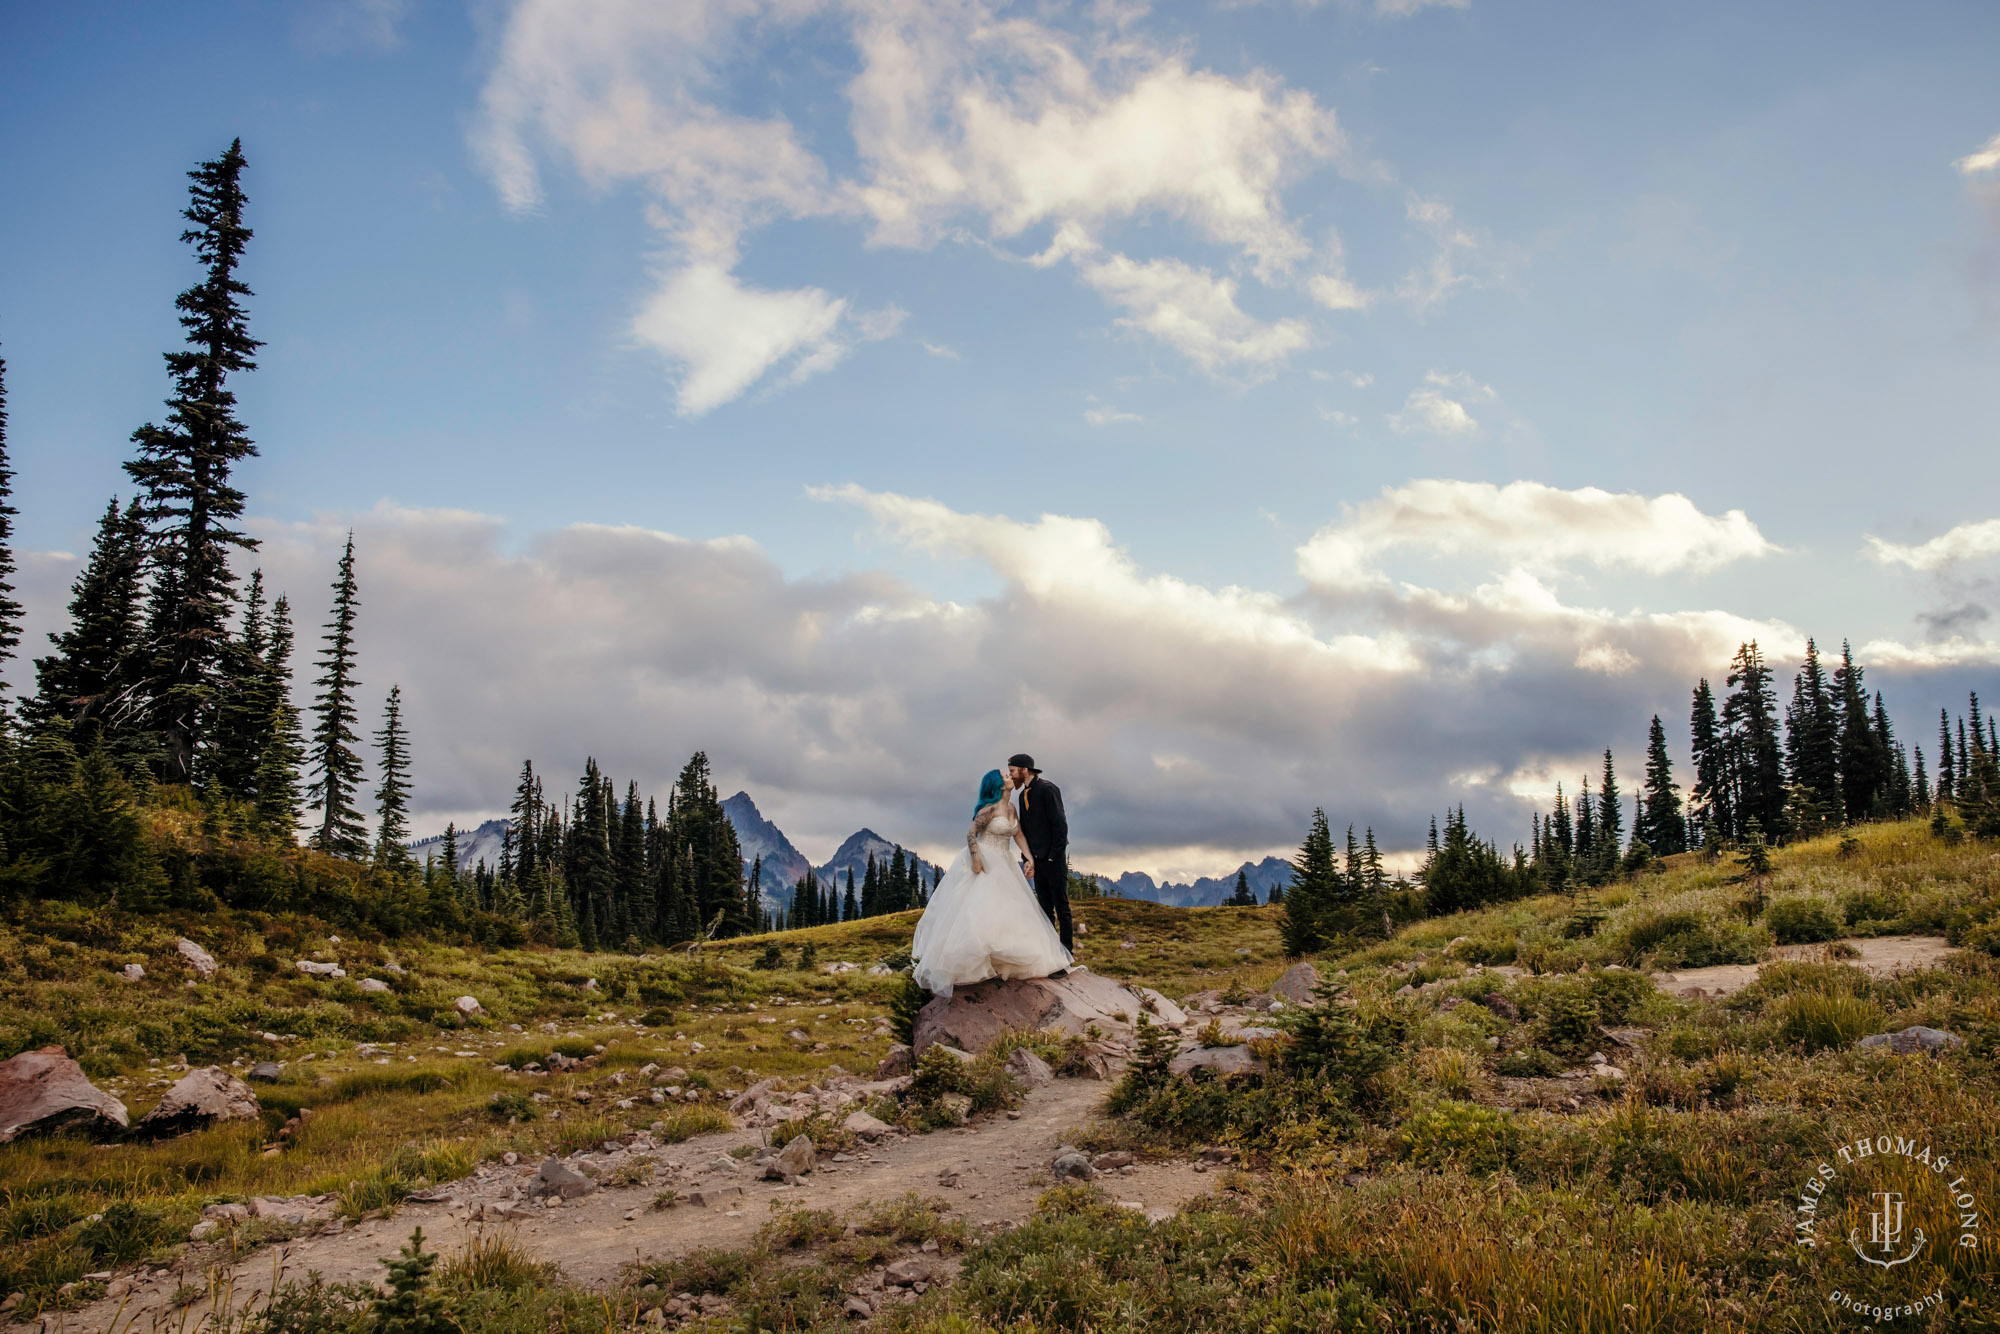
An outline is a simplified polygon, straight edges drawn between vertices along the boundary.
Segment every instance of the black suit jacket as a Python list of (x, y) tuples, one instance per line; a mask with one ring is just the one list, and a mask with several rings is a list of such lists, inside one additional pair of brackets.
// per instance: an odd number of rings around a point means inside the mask
[(1061, 793), (1056, 786), (1037, 775), (1021, 792), (1021, 828), (1031, 854), (1038, 863), (1046, 858), (1060, 857), (1066, 851), (1068, 831)]

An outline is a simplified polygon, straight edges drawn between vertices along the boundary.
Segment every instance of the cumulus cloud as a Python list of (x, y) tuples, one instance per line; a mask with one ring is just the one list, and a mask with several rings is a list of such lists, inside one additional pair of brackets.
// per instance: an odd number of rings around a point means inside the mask
[[(815, 857), (860, 825), (941, 854), (961, 835), (967, 786), (1008, 752), (1032, 750), (1069, 794), (1079, 864), (1108, 868), (1200, 865), (1211, 872), (1294, 844), (1313, 805), (1376, 827), (1391, 846), (1413, 847), (1436, 806), (1463, 797), (1479, 827), (1502, 835), (1526, 818), (1506, 774), (1576, 771), (1608, 743), (1630, 751), (1651, 711), (1680, 710), (1695, 674), (1713, 674), (1740, 640), (1757, 636), (1775, 658), (1803, 646), (1797, 631), (1715, 610), (1618, 611), (1565, 604), (1546, 580), (1514, 564), (1507, 541), (1465, 555), (1486, 572), (1469, 592), (1416, 588), (1342, 612), (1287, 590), (1208, 584), (1141, 564), (1104, 523), (1086, 516), (974, 514), (934, 500), (845, 486), (818, 492), (914, 555), (981, 566), (994, 590), (974, 600), (953, 599), (914, 579), (863, 568), (829, 576), (791, 577), (748, 537), (700, 540), (637, 528), (582, 525), (522, 536), (489, 515), (390, 507), (303, 524), (254, 524), (269, 584), (291, 594), (307, 646), (324, 618), (339, 541), (355, 528), (361, 586), (361, 704), (370, 723), (391, 683), (403, 685), (415, 749), (418, 811), (426, 828), (498, 813), (524, 755), (558, 780), (593, 755), (615, 776), (657, 791), (695, 748), (707, 749), (728, 789), (743, 785)], [(505, 645), (469, 664), (465, 644)]]
[(1466, 406), (1468, 402), (1489, 401), (1496, 397), (1490, 386), (1479, 384), (1462, 373), (1449, 374), (1433, 371), (1427, 375), (1425, 383), (1412, 391), (1399, 411), (1386, 415), (1387, 425), (1399, 434), (1425, 434), (1448, 439), (1471, 439), (1480, 433), (1480, 423)]
[(1982, 148), (1956, 161), (1954, 165), (1961, 174), (1971, 176), (2000, 170), (2000, 133), (1996, 133)]
[(1916, 571), (1937, 572), (1969, 562), (2000, 554), (2000, 520), (1986, 520), (1958, 525), (1945, 533), (1920, 544), (1903, 545), (1868, 535), (1866, 551), (1876, 562), (1886, 565), (1899, 565)]
[(697, 264), (663, 276), (656, 291), (634, 318), (633, 335), (683, 369), (676, 402), (682, 416), (697, 417), (737, 397), (777, 364), (790, 361), (794, 380), (830, 368), (846, 351), (835, 335), (847, 303), (817, 288), (788, 291), (764, 291), (747, 287), (718, 264)]
[(1492, 563), (1545, 571), (1578, 562), (1601, 568), (1622, 568), (1655, 575), (1683, 571), (1703, 572), (1777, 551), (1742, 510), (1706, 515), (1685, 496), (1673, 493), (1652, 497), (1588, 487), (1566, 490), (1527, 480), (1501, 485), (1443, 479), (1424, 479), (1384, 490), (1380, 497), (1351, 508), (1342, 519), (1319, 530), (1300, 550), (1299, 570), (1313, 584), (1333, 588), (1361, 587), (1385, 581), (1377, 565), (1386, 554), (1403, 549), (1436, 558), (1484, 557)]
[(1083, 415), (1086, 422), (1091, 425), (1100, 427), (1124, 423), (1137, 423), (1144, 419), (1140, 414), (1118, 410), (1110, 405), (1093, 401), (1092, 406), (1086, 408)]
[[(1371, 298), (1349, 279), (1338, 235), (1314, 251), (1283, 204), (1284, 189), (1309, 171), (1345, 160), (1346, 141), (1333, 110), (1259, 69), (1229, 76), (1193, 65), (1183, 48), (1149, 42), (1132, 11), (1108, 7), (1081, 18), (1026, 15), (975, 0), (920, 4), (913, 0), (718, 0), (667, 6), (631, 0), (518, 0), (509, 11), (484, 93), (474, 147), (508, 207), (532, 211), (544, 196), (543, 158), (565, 162), (592, 186), (638, 182), (678, 267), (735, 270), (747, 232), (774, 219), (840, 216), (863, 222), (876, 245), (929, 246), (966, 232), (1003, 245), (1042, 229), (1068, 238), (1082, 280), (1125, 312), (1119, 324), (1160, 340), (1214, 374), (1270, 367), (1310, 340), (1298, 319), (1254, 320), (1237, 305), (1235, 281), (1174, 255), (1134, 260), (1109, 248), (1110, 233), (1131, 222), (1171, 222), (1197, 242), (1222, 247), (1266, 285), (1300, 287), (1325, 308), (1359, 311)], [(731, 71), (770, 41), (810, 20), (851, 43), (855, 74), (841, 86), (853, 165), (837, 174), (814, 147), (828, 126), (796, 127), (780, 106), (749, 110), (722, 96)], [(772, 334), (760, 323), (742, 341), (765, 347)], [(754, 325), (771, 307), (734, 304)], [(705, 379), (704, 368), (687, 363), (684, 379)], [(760, 378), (729, 377), (739, 394)]]

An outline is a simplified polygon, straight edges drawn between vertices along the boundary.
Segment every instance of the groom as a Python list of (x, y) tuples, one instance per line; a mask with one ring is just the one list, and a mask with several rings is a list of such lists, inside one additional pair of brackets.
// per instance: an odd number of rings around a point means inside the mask
[(1020, 824), (1034, 864), (1034, 888), (1041, 907), (1057, 926), (1063, 947), (1073, 950), (1072, 917), (1067, 891), (1067, 848), (1068, 830), (1060, 790), (1042, 777), (1031, 756), (1017, 753), (1008, 760), (1008, 773), (1020, 793)]

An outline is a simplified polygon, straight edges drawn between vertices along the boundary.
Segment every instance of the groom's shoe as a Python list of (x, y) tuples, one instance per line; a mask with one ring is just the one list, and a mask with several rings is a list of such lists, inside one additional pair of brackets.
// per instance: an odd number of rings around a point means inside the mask
[(1061, 968), (1047, 975), (1048, 979), (1053, 980), (1063, 979), (1067, 974), (1069, 970), (1066, 968)]

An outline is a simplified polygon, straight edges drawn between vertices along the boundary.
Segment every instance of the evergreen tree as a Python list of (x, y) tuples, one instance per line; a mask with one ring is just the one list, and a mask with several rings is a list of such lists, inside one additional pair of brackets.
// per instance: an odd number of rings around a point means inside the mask
[(1912, 805), (1912, 785), (1908, 759), (1888, 719), (1882, 694), (1878, 690), (1874, 696), (1871, 730), (1877, 755), (1884, 760), (1884, 785), (1877, 798), (1877, 810), (1891, 818), (1902, 818), (1910, 813)]
[(1233, 892), (1228, 901), (1230, 906), (1256, 906), (1256, 899), (1247, 882), (1247, 876), (1244, 871), (1239, 870)]
[(1592, 797), (1588, 775), (1582, 779), (1580, 793), (1575, 806), (1575, 839), (1574, 858), (1581, 872), (1588, 877), (1593, 874), (1598, 863), (1597, 809)]
[(1600, 866), (1607, 874), (1615, 864), (1623, 848), (1623, 816), (1620, 795), (1615, 775), (1612, 752), (1608, 747), (1605, 751), (1600, 791), (1596, 835), (1598, 846), (1597, 858)]
[(1555, 842), (1565, 859), (1573, 855), (1576, 849), (1575, 832), (1570, 811), (1562, 785), (1559, 780), (1552, 815)]
[(133, 509), (122, 510), (114, 497), (102, 516), (88, 561), (73, 584), (69, 607), (70, 629), (48, 636), (55, 652), (36, 660), (37, 692), (23, 707), (24, 716), (32, 729), (42, 729), (58, 719), (70, 726), (75, 743), (86, 747), (99, 740), (131, 772), (151, 756), (143, 726), (141, 626), (140, 607), (143, 573), (143, 530)]
[(846, 921), (854, 921), (860, 914), (854, 874), (851, 865), (846, 872), (846, 886), (843, 905), (842, 919)]
[(230, 640), (220, 662), (220, 674), (227, 684), (217, 699), (210, 746), (201, 766), (204, 785), (224, 795), (254, 800), (256, 777), (271, 720), (271, 693), (267, 686), (269, 644), (262, 570), (253, 571), (244, 595), (238, 634)]
[(740, 846), (712, 782), (707, 755), (699, 751), (684, 765), (668, 808), (668, 846), (683, 879), (679, 887), (682, 909), (691, 914), (687, 935), (677, 938), (686, 939), (718, 922), (717, 935), (743, 935), (756, 925), (745, 914)]
[[(1887, 796), (1889, 757), (1878, 742), (1870, 715), (1868, 698), (1863, 686), (1864, 670), (1854, 662), (1851, 648), (1843, 641), (1842, 666), (1835, 671), (1834, 692), (1839, 712), (1840, 732), (1838, 746), (1843, 807), (1848, 822), (1864, 821), (1878, 814), (1878, 804)], [(1774, 827), (1769, 820), (1764, 821), (1767, 832)]]
[(1690, 845), (1723, 843), (1734, 837), (1735, 821), (1727, 752), (1712, 690), (1704, 677), (1694, 692), (1691, 716), (1691, 746), (1695, 782), (1691, 790), (1688, 815)]
[(1387, 888), (1387, 879), (1383, 862), (1371, 825), (1366, 830), (1364, 842), (1364, 869), (1366, 900), (1371, 905), (1378, 905)]
[(541, 805), (538, 787), (531, 760), (524, 761), (514, 801), (510, 808), (511, 819), (506, 829), (503, 846), (503, 880), (518, 886), (525, 899), (532, 902), (535, 882), (537, 844), (535, 823)]
[(1913, 798), (1917, 811), (1928, 812), (1933, 804), (1933, 796), (1921, 745), (1914, 748), (1914, 764), (1915, 772)]
[(564, 876), (580, 940), (586, 949), (615, 947), (622, 935), (617, 931), (612, 906), (614, 884), (602, 776), (594, 758), (587, 758), (585, 771), (580, 779), (565, 842)]
[(364, 828), (354, 804), (360, 784), (362, 764), (352, 745), (358, 740), (353, 695), (358, 683), (354, 677), (355, 653), (353, 634), (358, 603), (353, 556), (353, 537), (350, 531), (338, 568), (332, 617), (322, 638), (326, 647), (316, 664), (320, 669), (314, 705), (316, 718), (309, 755), (316, 774), (307, 796), (321, 808), (319, 823), (310, 840), (313, 847), (334, 855), (358, 859), (367, 852)]
[(654, 926), (650, 909), (646, 865), (646, 813), (636, 781), (629, 781), (622, 808), (613, 802), (618, 819), (612, 857), (618, 915), (628, 934), (652, 934)]
[(407, 846), (408, 840), (409, 753), (407, 737), (402, 724), (400, 686), (393, 684), (385, 702), (382, 727), (374, 735), (378, 751), (380, 775), (377, 790), (378, 831), (374, 857), (377, 866), (395, 872), (407, 872), (413, 864)]
[(866, 863), (861, 900), (863, 917), (872, 917), (883, 913), (880, 871), (871, 850)]
[(1340, 878), (1330, 829), (1323, 809), (1316, 808), (1297, 857), (1291, 862), (1292, 882), (1283, 900), (1285, 914), (1281, 929), (1286, 952), (1295, 956), (1314, 951), (1324, 945), (1326, 923), (1338, 900)]
[(1645, 782), (1639, 814), (1635, 816), (1635, 835), (1656, 855), (1664, 856), (1686, 851), (1687, 843), (1681, 800), (1673, 778), (1663, 725), (1656, 713), (1650, 724)]
[(183, 214), (192, 225), (182, 236), (205, 266), (204, 279), (176, 299), (188, 346), (165, 357), (174, 385), (165, 428), (148, 423), (133, 434), (139, 456), (124, 466), (140, 490), (139, 505), (156, 571), (148, 617), (151, 659), (150, 703), (161, 741), (161, 778), (172, 783), (191, 783), (218, 689), (235, 577), (228, 566), (230, 549), (254, 550), (257, 542), (232, 525), (241, 519), (245, 495), (229, 482), (232, 465), (258, 452), (236, 415), (236, 396), (226, 387), (230, 374), (253, 369), (258, 341), (250, 337), (241, 299), (252, 294), (235, 274), (251, 232), (243, 223), (245, 201), (240, 182), (244, 160), (239, 139), (222, 156), (191, 171), (190, 205)]
[[(7, 449), (6, 432), (5, 360), (0, 358), (0, 671), (13, 656), (20, 642), (22, 608), (15, 595), (16, 562), (12, 547), (14, 520), (19, 511), (11, 504), (13, 473)], [(4, 724), (8, 713), (4, 697), (10, 683), (0, 678), (0, 724)]]
[(300, 815), (300, 785), (306, 750), (298, 711), (291, 698), (291, 657), (295, 643), (288, 598), (281, 595), (273, 606), (261, 686), (267, 721), (263, 731), (255, 778), (255, 819), (261, 829), (290, 843), (296, 839)]
[(1825, 676), (1815, 642), (1809, 638), (1804, 665), (1795, 680), (1794, 698), (1786, 713), (1786, 755), (1791, 781), (1805, 791), (1813, 807), (1814, 823), (1838, 822), (1844, 818), (1845, 806), (1841, 782), (1840, 711)]
[(914, 897), (909, 888), (909, 868), (903, 848), (898, 844), (893, 851), (886, 882), (885, 911), (892, 913), (906, 910), (911, 906)]
[(1726, 681), (1734, 689), (1724, 703), (1721, 716), (1735, 819), (1746, 824), (1754, 816), (1766, 834), (1782, 829), (1787, 796), (1783, 771), (1777, 709), (1769, 668), (1762, 657), (1755, 639), (1740, 646)]
[(1947, 710), (1941, 708), (1936, 792), (1939, 802), (1951, 802), (1955, 796), (1955, 770), (1949, 715)]

